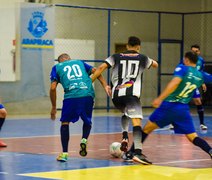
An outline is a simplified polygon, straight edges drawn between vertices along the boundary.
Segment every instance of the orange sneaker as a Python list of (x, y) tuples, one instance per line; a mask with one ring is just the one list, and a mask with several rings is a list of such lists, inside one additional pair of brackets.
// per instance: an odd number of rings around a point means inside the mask
[(7, 144), (0, 140), (0, 147), (7, 147)]

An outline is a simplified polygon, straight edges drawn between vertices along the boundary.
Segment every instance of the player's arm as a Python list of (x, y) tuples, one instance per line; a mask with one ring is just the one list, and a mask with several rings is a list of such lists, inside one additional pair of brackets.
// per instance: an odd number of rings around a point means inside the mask
[[(107, 83), (105, 79), (102, 75), (101, 73), (97, 78), (105, 90), (108, 96), (111, 96), (111, 88)], [(94, 74), (96, 70), (96, 68), (92, 68), (92, 74)]]
[(102, 63), (95, 71), (92, 76), (91, 78), (93, 83), (99, 76), (100, 76), (103, 71), (104, 73), (104, 70), (108, 68), (108, 64), (106, 63)]
[(152, 66), (153, 68), (157, 68), (158, 66), (158, 62), (154, 60), (152, 60)]
[(57, 84), (59, 84), (55, 81), (53, 81), (50, 86), (50, 91), (49, 91), (51, 103), (52, 106), (51, 111), (51, 119), (54, 120), (56, 119), (56, 111), (57, 113), (56, 106), (56, 95), (57, 97), (56, 92)]
[(153, 101), (152, 106), (157, 108), (158, 107), (160, 106), (161, 102), (173, 92), (175, 91), (181, 82), (183, 80), (179, 77), (174, 77), (168, 84), (162, 93)]

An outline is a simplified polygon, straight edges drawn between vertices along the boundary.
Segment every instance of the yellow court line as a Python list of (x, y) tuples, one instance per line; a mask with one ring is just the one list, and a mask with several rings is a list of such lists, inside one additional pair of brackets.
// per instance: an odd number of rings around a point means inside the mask
[(134, 165), (132, 166), (115, 166), (100, 168), (95, 168), (75, 170), (65, 170), (48, 172), (36, 173), (24, 174), (20, 174), (20, 175), (32, 177), (47, 178), (66, 180), (122, 180), (171, 180), (169, 179), (178, 180), (212, 180), (212, 168), (194, 169), (186, 168), (168, 167), (164, 166), (148, 165), (147, 166), (141, 165)]

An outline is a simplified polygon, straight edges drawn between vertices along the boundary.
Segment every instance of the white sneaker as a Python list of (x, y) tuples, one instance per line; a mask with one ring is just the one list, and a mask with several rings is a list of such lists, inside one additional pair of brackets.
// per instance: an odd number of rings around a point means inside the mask
[(201, 124), (200, 127), (201, 130), (207, 130), (207, 126), (206, 126), (203, 124)]

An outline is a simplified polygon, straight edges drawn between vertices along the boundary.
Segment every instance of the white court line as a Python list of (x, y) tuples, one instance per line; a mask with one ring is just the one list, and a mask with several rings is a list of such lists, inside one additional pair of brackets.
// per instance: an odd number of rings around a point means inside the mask
[(0, 172), (0, 174), (8, 174), (8, 172)]
[(164, 164), (170, 164), (181, 163), (194, 162), (207, 161), (211, 161), (211, 159), (198, 159), (194, 160), (187, 160), (173, 161), (158, 163), (152, 163), (155, 164), (159, 165)]
[[(50, 137), (60, 137), (60, 135), (45, 135), (41, 136), (34, 136), (20, 137), (1, 137), (1, 138), (6, 140), (7, 139), (22, 139), (35, 138)], [(90, 136), (93, 135), (97, 135), (112, 134), (120, 134), (120, 132), (115, 132), (117, 133), (112, 132), (110, 133), (91, 133)], [(76, 136), (81, 135), (81, 133), (79, 134), (72, 134), (69, 136)]]

